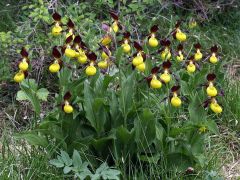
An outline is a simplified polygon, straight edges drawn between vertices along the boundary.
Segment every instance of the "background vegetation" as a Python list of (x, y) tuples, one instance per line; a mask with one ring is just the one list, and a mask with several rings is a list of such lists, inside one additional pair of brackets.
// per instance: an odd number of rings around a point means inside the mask
[[(220, 133), (219, 135), (209, 135), (205, 143), (206, 152), (205, 156), (209, 158), (209, 163), (198, 171), (198, 174), (193, 177), (189, 176), (187, 178), (214, 179), (239, 178), (240, 126), (239, 122), (240, 118), (240, 85), (239, 81), (240, 53), (239, 47), (240, 43), (240, 32), (239, 28), (240, 20), (239, 2), (232, 0), (223, 0), (215, 1), (207, 0), (188, 2), (190, 1), (166, 1), (152, 0), (130, 1), (125, 0), (121, 1), (104, 0), (90, 1), (60, 1), (22, 0), (18, 1), (11, 0), (0, 2), (0, 73), (0, 105), (1, 109), (0, 116), (0, 127), (1, 141), (0, 148), (1, 152), (0, 163), (0, 175), (1, 179), (17, 179), (20, 177), (24, 179), (62, 179), (67, 176), (49, 164), (49, 160), (52, 159), (52, 154), (47, 153), (44, 149), (31, 146), (24, 141), (17, 141), (13, 136), (16, 132), (31, 129), (33, 125), (34, 114), (31, 110), (31, 105), (26, 102), (19, 102), (15, 100), (16, 93), (19, 89), (18, 85), (14, 83), (12, 79), (14, 72), (16, 72), (16, 65), (18, 58), (18, 54), (22, 46), (25, 45), (32, 50), (32, 68), (31, 77), (35, 79), (37, 83), (46, 88), (51, 92), (55, 92), (56, 85), (52, 83), (56, 81), (55, 76), (49, 75), (47, 70), (50, 62), (51, 45), (49, 46), (50, 39), (48, 38), (49, 28), (52, 13), (56, 8), (62, 13), (72, 18), (76, 24), (84, 22), (79, 29), (86, 34), (95, 34), (101, 27), (101, 22), (109, 19), (108, 11), (103, 11), (103, 9), (113, 9), (118, 10), (123, 13), (126, 18), (134, 22), (136, 28), (131, 30), (136, 31), (140, 26), (149, 27), (148, 22), (152, 21), (161, 25), (162, 32), (168, 32), (169, 28), (172, 28), (177, 20), (182, 19), (188, 22), (191, 18), (195, 18), (198, 22), (198, 26), (195, 33), (197, 37), (205, 47), (209, 44), (218, 43), (221, 47), (221, 55), (225, 70), (223, 88), (225, 92), (224, 101), (224, 114), (216, 120)], [(163, 179), (173, 178), (186, 179), (185, 174), (179, 174), (173, 170), (168, 170), (163, 164), (161, 167), (153, 166), (148, 167), (152, 176), (161, 170)], [(145, 167), (137, 169), (132, 169), (128, 175), (134, 178), (138, 179), (139, 177), (146, 178)], [(47, 113), (44, 109), (50, 108), (54, 97), (50, 94), (49, 101), (42, 104), (42, 117)], [(122, 171), (125, 167), (119, 167)], [(92, 42), (98, 41), (93, 38)], [(147, 33), (143, 31), (142, 34)], [(86, 38), (92, 38), (92, 36)]]

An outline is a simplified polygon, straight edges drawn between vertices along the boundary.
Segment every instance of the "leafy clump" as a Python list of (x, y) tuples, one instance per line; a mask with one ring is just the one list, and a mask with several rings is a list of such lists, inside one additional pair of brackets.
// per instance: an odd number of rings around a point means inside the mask
[(58, 154), (57, 159), (54, 159), (50, 160), (50, 164), (58, 168), (63, 168), (63, 170), (64, 174), (68, 174), (73, 173), (75, 178), (76, 177), (82, 180), (85, 179), (91, 179), (95, 180), (102, 179), (110, 179), (117, 180), (119, 179), (120, 171), (108, 166), (106, 162), (102, 163), (96, 170), (93, 174), (91, 170), (89, 162), (83, 161), (78, 151), (74, 150), (72, 158), (70, 158), (68, 154), (64, 151), (61, 151), (59, 155)]
[[(221, 83), (223, 75), (221, 60), (221, 50), (219, 45), (213, 45), (209, 47), (202, 46), (201, 39), (195, 38), (193, 27), (189, 28), (181, 21), (175, 22), (175, 26), (166, 34), (160, 32), (160, 26), (150, 22), (146, 30), (143, 25), (140, 32), (136, 32), (134, 23), (125, 24), (124, 17), (116, 11), (110, 11), (110, 20), (102, 23), (100, 32), (89, 37), (79, 31), (81, 25), (55, 11), (52, 15), (52, 23), (48, 35), (52, 40), (51, 59), (46, 69), (49, 73), (48, 78), (53, 77), (58, 79), (52, 104), (53, 109), (49, 110), (34, 129), (17, 135), (28, 140), (31, 144), (44, 146), (48, 151), (59, 146), (68, 152), (74, 152), (72, 160), (63, 150), (57, 159), (50, 161), (53, 165), (63, 168), (64, 173), (72, 172), (77, 176), (84, 178), (89, 177), (98, 179), (112, 177), (116, 178), (119, 172), (103, 164), (94, 173), (87, 162), (83, 162), (74, 149), (85, 152), (91, 164), (100, 164), (93, 156), (107, 162), (120, 166), (129, 166), (124, 162), (129, 162), (135, 168), (141, 163), (147, 166), (153, 164), (159, 165), (166, 160), (165, 167), (177, 167), (176, 171), (184, 172), (189, 167), (199, 168), (203, 167), (208, 163), (205, 156), (205, 141), (208, 133), (219, 133), (215, 121), (225, 111), (220, 98), (224, 95), (221, 89)], [(38, 89), (31, 79), (31, 57), (26, 49), (22, 47), (20, 63), (25, 63), (18, 67), (18, 73), (22, 76), (13, 79), (20, 84), (21, 90), (18, 94), (18, 100), (30, 100), (37, 115), (39, 115), (41, 105), (39, 99), (46, 100), (48, 93), (46, 89)], [(74, 159), (78, 159), (76, 163)]]

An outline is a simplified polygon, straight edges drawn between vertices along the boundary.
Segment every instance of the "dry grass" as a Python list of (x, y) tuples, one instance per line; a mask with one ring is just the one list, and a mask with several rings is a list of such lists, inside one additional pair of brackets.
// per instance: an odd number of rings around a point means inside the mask
[(240, 134), (233, 132), (229, 129), (225, 127), (224, 129), (222, 128), (221, 127), (221, 132), (217, 140), (220, 145), (226, 147), (226, 151), (225, 149), (224, 154), (221, 158), (220, 156), (221, 162), (225, 162), (224, 163), (221, 169), (223, 175), (226, 180), (235, 180), (240, 179)]
[(222, 167), (222, 170), (224, 174), (224, 176), (226, 179), (227, 180), (235, 180), (240, 179), (240, 158), (236, 159), (232, 159), (234, 160), (230, 163), (229, 163)]
[(229, 79), (230, 80), (234, 83), (235, 81), (239, 81), (240, 79), (240, 59), (234, 58), (236, 59), (232, 59), (231, 65), (230, 63), (227, 67), (227, 72)]

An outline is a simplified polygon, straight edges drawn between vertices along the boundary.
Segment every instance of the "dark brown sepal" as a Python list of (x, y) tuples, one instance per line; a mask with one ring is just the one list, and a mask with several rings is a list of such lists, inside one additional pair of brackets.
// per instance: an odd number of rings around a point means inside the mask
[(156, 66), (157, 67), (153, 67), (151, 71), (152, 74), (157, 74), (159, 72), (160, 68)]
[(182, 20), (180, 20), (176, 22), (175, 27), (175, 28), (179, 28), (182, 22), (180, 21)]
[(113, 11), (110, 11), (109, 13), (114, 20), (117, 21), (118, 21), (119, 18), (117, 13)]
[(171, 89), (171, 92), (177, 92), (180, 88), (180, 86), (178, 84), (177, 86), (173, 86)]
[(200, 43), (196, 43), (195, 45), (194, 43), (194, 48), (197, 49), (201, 49), (201, 44)]
[(142, 51), (144, 49), (142, 47), (138, 42), (134, 41), (134, 46), (138, 51)]
[(95, 53), (93, 52), (89, 52), (88, 51), (87, 56), (90, 61), (96, 61), (97, 57)]
[(171, 45), (171, 41), (168, 39), (164, 39), (160, 41), (160, 44), (163, 46), (169, 47)]
[(61, 54), (57, 48), (57, 46), (55, 46), (54, 48), (53, 46), (52, 53), (53, 57), (57, 59), (61, 58)]
[(28, 57), (28, 53), (25, 48), (26, 47), (22, 47), (21, 52), (20, 53), (22, 57), (27, 58)]
[(124, 31), (123, 36), (125, 39), (129, 39), (131, 35), (130, 32), (125, 32)]
[(23, 73), (24, 73), (25, 78), (28, 77), (29, 74), (28, 71), (24, 71)]
[(217, 76), (213, 73), (211, 73), (207, 75), (207, 80), (209, 81), (213, 81), (216, 77)]
[(71, 43), (73, 39), (72, 35), (68, 37), (65, 41), (66, 45), (67, 44)]
[(71, 19), (69, 19), (67, 23), (68, 28), (70, 29), (74, 29), (75, 26)]
[(163, 62), (162, 67), (163, 65), (163, 69), (169, 69), (171, 67), (172, 63), (168, 60), (168, 61)]
[(153, 25), (150, 29), (151, 33), (154, 33), (158, 31), (158, 26), (157, 25)]
[(74, 40), (74, 44), (78, 44), (81, 43), (82, 39), (81, 39), (80, 35), (76, 35), (78, 36), (75, 36)]
[(71, 97), (72, 96), (70, 92), (69, 91), (65, 93), (64, 97), (63, 97), (65, 101), (70, 99)]
[(178, 52), (179, 51), (182, 51), (183, 49), (183, 45), (181, 44), (180, 43), (177, 47)]
[(105, 46), (101, 46), (103, 51), (108, 55), (106, 56), (110, 56), (111, 53), (109, 49)]
[(217, 45), (213, 45), (215, 46), (212, 46), (210, 50), (211, 50), (212, 53), (217, 53), (218, 49)]
[(206, 100), (202, 103), (202, 106), (205, 108), (207, 108), (210, 103), (210, 101), (212, 100), (208, 99)]
[(52, 14), (52, 18), (56, 21), (61, 21), (61, 15), (58, 13), (56, 12)]

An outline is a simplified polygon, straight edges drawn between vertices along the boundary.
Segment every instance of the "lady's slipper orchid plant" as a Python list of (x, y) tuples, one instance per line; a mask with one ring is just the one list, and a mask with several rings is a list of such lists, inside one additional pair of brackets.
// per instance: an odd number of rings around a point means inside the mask
[(75, 29), (75, 26), (71, 19), (69, 19), (67, 23), (67, 27), (68, 29), (67, 30), (66, 39), (70, 36), (72, 36), (73, 40), (75, 37), (74, 33)]
[(131, 49), (130, 42), (131, 44), (130, 37), (131, 36), (130, 32), (125, 32), (123, 33), (123, 37), (122, 41), (120, 41), (122, 49), (123, 49), (123, 52), (128, 54), (129, 52), (130, 54)]
[(15, 74), (14, 79), (15, 82), (19, 83), (21, 82), (27, 77), (28, 73), (27, 71), (29, 67), (29, 61), (28, 54), (27, 50), (23, 47), (21, 50), (20, 55), (21, 53), (21, 59), (18, 65), (19, 70), (18, 73)]
[(171, 78), (171, 75), (170, 68), (172, 64), (170, 61), (165, 61), (165, 63), (164, 61), (162, 65), (163, 69), (163, 72), (160, 76), (160, 78), (165, 84), (170, 82)]
[(102, 60), (98, 62), (98, 67), (101, 69), (105, 69), (109, 67), (110, 63), (111, 52), (108, 47), (109, 46), (101, 46), (100, 44), (100, 46), (102, 50), (102, 55), (101, 53)]
[(164, 48), (162, 48), (157, 52), (160, 52), (161, 59), (164, 60), (170, 60), (171, 56), (172, 56), (170, 47), (171, 43), (170, 40), (166, 39), (161, 40), (160, 42), (163, 47)]
[(177, 46), (177, 56), (176, 57), (177, 61), (182, 62), (184, 59), (183, 46), (184, 45), (180, 44)]
[(62, 105), (62, 109), (65, 113), (69, 114), (73, 112), (74, 111), (73, 107), (70, 102), (71, 96), (72, 96), (70, 92), (67, 92), (64, 96), (64, 103)]
[(160, 68), (156, 66), (157, 67), (152, 68), (151, 73), (151, 75), (147, 77), (146, 78), (147, 81), (149, 85), (152, 89), (159, 89), (163, 86), (162, 85), (161, 79), (158, 79), (158, 75)]
[(109, 45), (112, 41), (111, 28), (108, 24), (104, 23), (102, 24), (102, 28), (106, 33), (103, 37), (100, 42), (103, 46), (105, 46)]
[(55, 46), (52, 51), (52, 56), (54, 57), (54, 61), (52, 63), (49, 67), (49, 71), (52, 73), (56, 73), (60, 71), (62, 65), (61, 54), (58, 50), (56, 46)]
[(136, 69), (142, 72), (145, 71), (145, 62), (144, 62), (146, 58), (146, 54), (144, 52), (142, 47), (139, 43), (135, 41), (134, 44), (134, 46), (137, 51), (138, 52), (133, 55), (132, 64)]
[(94, 76), (96, 74), (97, 70), (95, 66), (97, 58), (96, 54), (93, 52), (89, 52), (88, 51), (87, 56), (89, 60), (89, 62), (85, 70), (86, 75), (89, 76)]
[(178, 21), (175, 26), (175, 30), (173, 32), (173, 37), (179, 41), (181, 42), (185, 42), (187, 39), (187, 35), (183, 32), (182, 32), (180, 28), (181, 22), (182, 21)]
[(121, 31), (122, 27), (122, 26), (119, 22), (119, 18), (117, 13), (113, 11), (110, 11), (109, 13), (114, 21), (112, 25), (111, 24), (111, 28), (116, 34), (119, 30), (120, 29)]
[(201, 47), (200, 43), (198, 43), (194, 45), (194, 47), (196, 51), (194, 55), (194, 60), (197, 61), (201, 60), (203, 56), (203, 54), (201, 52)]
[(20, 63), (19, 62), (18, 66), (21, 71), (27, 71), (29, 66), (29, 64), (28, 53), (24, 47), (23, 47), (20, 53), (22, 57)]
[(215, 86), (214, 85), (214, 80), (216, 79), (216, 75), (214, 74), (208, 74), (207, 76), (207, 80), (208, 82), (206, 86), (207, 86), (206, 90), (207, 94), (209, 97), (213, 97), (217, 96), (218, 92)]
[(211, 50), (211, 54), (209, 59), (210, 63), (215, 64), (217, 63), (219, 59), (218, 58), (217, 54), (218, 50), (218, 48), (215, 44), (212, 48), (211, 46), (210, 52)]
[(77, 52), (74, 50), (72, 46), (73, 37), (72, 35), (70, 36), (66, 39), (65, 44), (63, 48), (65, 56), (71, 59), (72, 59), (78, 56)]
[(149, 36), (148, 37), (148, 43), (150, 47), (154, 47), (154, 48), (158, 46), (159, 42), (158, 44), (158, 41), (156, 37), (156, 32), (158, 31), (158, 27), (159, 26), (155, 25), (151, 27)]
[(172, 106), (176, 107), (180, 107), (182, 103), (181, 97), (180, 99), (179, 96), (179, 92), (180, 86), (174, 86), (171, 88), (170, 101), (172, 105)]
[[(42, 140), (53, 143), (63, 145), (67, 152), (73, 151), (76, 145), (81, 150), (91, 152), (86, 156), (99, 157), (99, 160), (106, 160), (112, 163), (116, 159), (116, 163), (126, 158), (126, 162), (136, 162), (135, 157), (142, 156), (145, 164), (151, 152), (154, 156), (159, 154), (159, 149), (171, 149), (171, 153), (163, 154), (175, 159), (178, 155), (181, 159), (187, 156), (188, 160), (183, 162), (201, 162), (198, 147), (204, 147), (205, 140), (202, 134), (207, 130), (212, 131), (214, 121), (208, 117), (203, 109), (198, 108), (205, 99), (204, 108), (209, 110), (213, 114), (220, 114), (223, 110), (220, 99), (221, 91), (216, 81), (216, 75), (212, 73), (206, 73), (210, 70), (220, 75), (222, 67), (203, 62), (208, 60), (215, 65), (219, 60), (217, 45), (211, 47), (211, 52), (202, 62), (204, 50), (199, 43), (194, 45), (194, 51), (192, 55), (192, 44), (186, 44), (187, 36), (179, 21), (173, 30), (166, 36), (159, 37), (160, 28), (156, 25), (151, 25), (147, 37), (144, 31), (128, 22), (127, 28), (121, 25), (118, 14), (111, 10), (111, 21), (102, 23), (103, 34), (97, 35), (97, 28), (92, 31), (87, 31), (81, 26), (81, 34), (76, 25), (70, 18), (66, 24), (61, 23), (61, 16), (57, 13), (53, 13), (54, 25), (51, 30), (54, 37), (52, 53), (53, 59), (48, 66), (49, 73), (56, 73), (59, 80), (59, 88), (54, 88), (55, 98), (51, 98), (58, 106), (44, 117), (44, 124), (39, 129), (40, 133), (34, 132), (34, 136), (42, 136)], [(14, 77), (14, 81), (18, 82), (22, 91), (34, 99), (30, 101), (35, 109), (33, 102), (41, 99), (47, 100), (47, 97), (41, 98), (41, 94), (47, 94), (44, 88), (38, 89), (37, 84), (33, 89), (31, 85), (33, 81), (23, 81), (26, 77), (30, 65), (27, 51), (23, 48), (21, 52), (22, 59), (18, 65), (19, 71)], [(40, 116), (41, 103), (36, 103), (36, 114)], [(198, 83), (203, 83), (201, 91), (195, 92), (195, 88)], [(157, 138), (157, 131), (161, 131), (161, 138)], [(179, 116), (184, 117), (185, 121), (179, 121)], [(169, 143), (169, 138), (175, 139)], [(192, 143), (196, 138), (198, 143)], [(33, 52), (33, 57), (38, 53)], [(192, 35), (189, 39), (195, 39)], [(191, 149), (197, 149), (196, 153)], [(145, 153), (146, 148), (150, 150)], [(143, 138), (141, 133), (145, 133)]]
[(210, 108), (214, 113), (218, 114), (222, 113), (223, 109), (222, 108), (219, 104), (216, 98), (217, 97), (209, 97), (205, 102), (204, 100), (203, 107), (205, 108), (209, 106), (210, 106)]
[(59, 36), (62, 32), (63, 30), (61, 25), (62, 25), (61, 19), (61, 15), (56, 12), (54, 13), (53, 13), (52, 17), (55, 22), (53, 23), (54, 25), (52, 29), (52, 35), (55, 36)]
[(74, 39), (74, 43), (73, 45), (75, 49), (76, 53), (76, 57), (79, 63), (81, 64), (85, 64), (87, 62), (87, 58), (86, 53), (88, 50), (88, 49), (86, 45), (82, 40), (82, 38), (78, 35), (76, 35)]
[(194, 73), (195, 72), (198, 67), (199, 69), (199, 67), (198, 63), (194, 60), (194, 56), (191, 56), (187, 62), (186, 63), (186, 68), (188, 73)]

